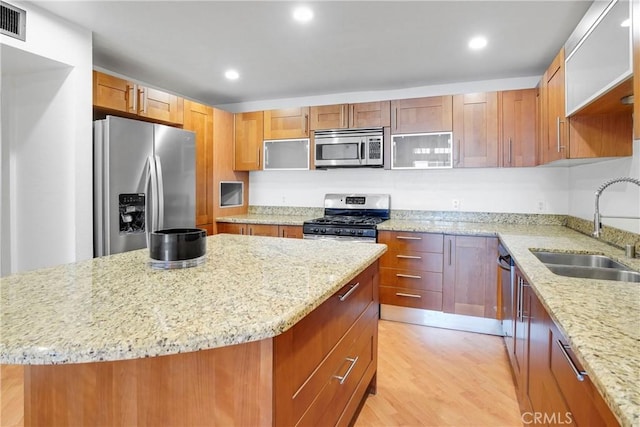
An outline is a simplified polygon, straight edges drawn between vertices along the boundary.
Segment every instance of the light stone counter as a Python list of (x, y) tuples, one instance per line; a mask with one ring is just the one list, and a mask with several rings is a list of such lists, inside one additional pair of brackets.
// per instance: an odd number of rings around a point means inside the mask
[(122, 360), (187, 352), (248, 342), (273, 337), (287, 330), (377, 259), (386, 249), (385, 245), (228, 235), (208, 236), (206, 262), (201, 266), (178, 270), (157, 271), (150, 268), (146, 249), (11, 276), (0, 279), (0, 364), (51, 364)]
[(215, 222), (217, 222), (251, 224), (264, 224), (287, 225), (295, 225), (302, 226), (304, 221), (310, 220), (322, 216), (322, 214), (314, 216), (296, 215), (287, 215), (259, 214), (249, 213), (245, 214), (223, 217), (217, 217)]

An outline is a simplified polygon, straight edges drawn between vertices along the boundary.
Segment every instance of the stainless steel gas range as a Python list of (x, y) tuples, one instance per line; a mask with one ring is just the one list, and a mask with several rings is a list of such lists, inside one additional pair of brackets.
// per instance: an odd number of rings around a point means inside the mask
[(326, 194), (324, 202), (324, 217), (303, 222), (303, 239), (329, 239), (334, 240), (376, 243), (377, 239), (377, 224), (388, 219), (390, 215), (390, 195), (384, 194)]

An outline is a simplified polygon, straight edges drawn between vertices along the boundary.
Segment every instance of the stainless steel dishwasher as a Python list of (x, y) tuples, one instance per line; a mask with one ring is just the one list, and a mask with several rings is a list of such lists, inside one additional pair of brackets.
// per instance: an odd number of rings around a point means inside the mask
[(515, 264), (512, 257), (504, 246), (500, 243), (498, 247), (498, 256), (497, 263), (501, 270), (499, 276), (500, 280), (502, 303), (502, 328), (506, 343), (510, 352), (513, 352), (514, 314), (513, 310), (514, 304), (513, 304), (515, 280)]

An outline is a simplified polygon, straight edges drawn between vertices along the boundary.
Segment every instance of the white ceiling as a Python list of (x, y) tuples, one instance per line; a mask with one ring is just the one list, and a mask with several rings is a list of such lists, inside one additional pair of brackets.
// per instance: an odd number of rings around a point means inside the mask
[[(578, 0), (528, 1), (320, 1), (304, 3), (313, 9), (316, 18), (304, 26), (291, 19), (292, 9), (300, 3), (287, 1), (108, 1), (38, 1), (34, 3), (93, 31), (94, 65), (211, 105), (311, 96), (338, 93), (398, 89), (461, 82), (541, 75), (590, 5), (591, 1)], [(484, 34), (490, 42), (484, 51), (474, 52), (467, 48), (468, 38), (478, 34)], [(241, 76), (238, 81), (229, 82), (222, 76), (227, 68), (237, 68)]]

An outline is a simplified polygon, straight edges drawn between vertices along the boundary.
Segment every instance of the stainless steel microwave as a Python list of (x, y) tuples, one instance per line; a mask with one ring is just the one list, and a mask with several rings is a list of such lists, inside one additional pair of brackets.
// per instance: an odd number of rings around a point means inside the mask
[(347, 167), (383, 167), (384, 162), (383, 149), (383, 132), (382, 128), (372, 128), (370, 129), (348, 129), (319, 131), (315, 131), (315, 167), (320, 169), (324, 168)]

